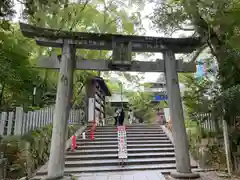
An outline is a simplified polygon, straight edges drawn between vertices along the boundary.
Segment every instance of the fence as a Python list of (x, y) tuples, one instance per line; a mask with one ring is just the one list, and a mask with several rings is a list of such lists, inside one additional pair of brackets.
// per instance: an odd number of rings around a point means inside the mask
[(202, 127), (207, 130), (210, 131), (216, 131), (216, 122), (211, 119), (207, 119), (202, 123)]
[(214, 120), (211, 113), (200, 113), (202, 114), (198, 114), (197, 117), (199, 121), (200, 119), (201, 123), (202, 128), (203, 128), (209, 131), (216, 131), (216, 129), (217, 125), (220, 129), (222, 126), (222, 121), (218, 121), (220, 120), (216, 121)]
[[(201, 121), (201, 124), (204, 129), (211, 131), (216, 131), (217, 127), (217, 125), (219, 129), (223, 128), (221, 117), (217, 117), (219, 118), (216, 120), (214, 120), (211, 113), (202, 113), (197, 115), (197, 119)], [(230, 128), (234, 128), (240, 126), (240, 115), (238, 114), (234, 115), (232, 115), (232, 117), (228, 123), (228, 125)]]
[[(1, 112), (0, 115), (0, 135), (6, 136), (7, 135), (21, 135), (35, 129), (51, 124), (53, 121), (54, 106), (50, 106), (52, 107), (47, 107), (43, 109), (33, 111), (25, 112), (24, 112), (22, 107), (18, 107), (12, 112)], [(70, 111), (69, 120), (69, 124), (81, 124), (84, 118), (84, 112), (80, 109), (75, 109), (77, 110), (72, 110)]]

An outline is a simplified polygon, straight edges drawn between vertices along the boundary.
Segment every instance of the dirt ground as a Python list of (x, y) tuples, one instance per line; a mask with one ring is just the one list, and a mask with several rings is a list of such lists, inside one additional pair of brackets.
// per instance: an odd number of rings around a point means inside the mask
[[(202, 177), (196, 180), (240, 180), (240, 179), (239, 175), (237, 178), (237, 176), (227, 177), (219, 177), (216, 172), (213, 171), (209, 172), (200, 173), (201, 176)], [(175, 179), (169, 176), (165, 176), (166, 180), (178, 180), (176, 179)]]

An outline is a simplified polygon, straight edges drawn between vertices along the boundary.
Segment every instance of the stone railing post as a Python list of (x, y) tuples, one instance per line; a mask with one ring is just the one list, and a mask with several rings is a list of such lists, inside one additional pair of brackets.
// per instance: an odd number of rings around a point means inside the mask
[(23, 108), (21, 107), (16, 107), (16, 113), (15, 120), (14, 135), (20, 135), (22, 134), (22, 130), (24, 122), (23, 120), (24, 116)]

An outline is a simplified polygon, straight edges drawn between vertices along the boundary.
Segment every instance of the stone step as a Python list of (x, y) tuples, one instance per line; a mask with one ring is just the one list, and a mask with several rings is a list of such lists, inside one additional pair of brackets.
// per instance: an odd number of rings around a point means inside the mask
[[(126, 129), (140, 129), (138, 128), (145, 129), (163, 129), (159, 126), (145, 126), (147, 125), (143, 126), (145, 125), (141, 126), (136, 126), (126, 125), (126, 127), (125, 125)], [(98, 129), (117, 129), (117, 127), (113, 125), (109, 126), (102, 126), (104, 127), (100, 126), (97, 126)], [(86, 128), (90, 128), (93, 126), (89, 126)]]
[[(139, 126), (133, 125), (125, 125), (126, 128), (132, 129), (136, 129), (140, 128), (145, 129), (143, 128), (148, 129), (162, 129), (161, 126), (158, 125), (154, 126), (149, 126), (143, 125)], [(108, 125), (110, 126), (97, 126), (98, 129), (111, 129), (112, 128), (117, 129), (117, 126), (113, 125)], [(91, 126), (93, 125), (89, 126), (86, 127), (90, 128), (93, 127)]]
[[(128, 134), (127, 132), (126, 137), (129, 138), (135, 138), (139, 137), (140, 138), (144, 137), (148, 138), (153, 137), (164, 137), (169, 138), (164, 134), (144, 134), (146, 135), (138, 134)], [(116, 138), (118, 137), (117, 133), (110, 135), (94, 134), (94, 138)], [(88, 138), (89, 140), (91, 136), (90, 135), (90, 134), (86, 134), (85, 138), (86, 136), (86, 140)], [(81, 136), (79, 137), (77, 137), (77, 139), (81, 139), (83, 137)]]
[[(86, 155), (70, 154), (66, 155), (65, 160), (68, 161), (88, 160), (107, 159), (118, 159), (118, 153), (114, 153), (112, 154), (84, 154)], [(173, 152), (151, 152), (149, 153), (128, 153), (128, 159), (141, 158), (156, 158), (171, 157), (175, 157), (175, 153)]]
[[(135, 128), (131, 127), (126, 127), (127, 132), (128, 130), (131, 131), (141, 131), (139, 130), (146, 131), (162, 131), (162, 129), (157, 127), (148, 128), (146, 127), (139, 127)], [(116, 127), (106, 128), (100, 127), (96, 127), (96, 131), (117, 131), (117, 128)], [(87, 130), (89, 130), (93, 127), (87, 127)]]
[[(114, 148), (114, 149), (82, 149), (78, 149), (73, 152), (66, 152), (67, 155), (77, 155), (94, 154), (114, 154), (118, 153), (118, 148)], [(157, 153), (164, 152), (174, 152), (174, 148), (172, 147), (163, 147), (147, 148), (144, 146), (141, 148), (134, 148), (128, 149), (128, 153), (146, 153), (159, 152)]]
[[(131, 138), (136, 137), (147, 137), (145, 136), (150, 137), (166, 137), (166, 135), (164, 134), (146, 134), (148, 135), (144, 134), (134, 134), (128, 135), (128, 134), (127, 132), (127, 137), (133, 137)], [(107, 135), (101, 134), (94, 134), (94, 137), (97, 138), (106, 138), (117, 137), (117, 133), (115, 134), (105, 134)]]
[[(129, 165), (122, 167), (118, 165), (110, 166), (101, 166), (83, 167), (65, 167), (65, 173), (66, 175), (75, 174), (79, 174), (80, 177), (80, 173), (85, 173), (104, 172), (109, 172), (126, 171), (145, 170), (152, 170), (157, 169), (157, 170), (165, 172), (167, 174), (168, 174), (172, 171), (176, 170), (176, 166), (175, 163), (171, 163), (173, 164), (153, 164), (135, 165)], [(47, 174), (47, 170), (43, 170), (36, 173), (37, 176), (45, 175)]]
[[(133, 133), (131, 134), (138, 133), (144, 134), (147, 133), (145, 134), (154, 133), (164, 133), (164, 131), (158, 130), (126, 130), (127, 133)], [(104, 133), (102, 134), (111, 133), (109, 134), (113, 133), (117, 133), (117, 130), (113, 129), (115, 130), (103, 130), (105, 131), (96, 130), (95, 133)], [(90, 131), (89, 129), (85, 131), (85, 132), (89, 133)]]
[[(127, 131), (126, 136), (129, 137), (166, 137), (166, 134), (162, 133), (148, 133), (144, 134), (140, 133), (128, 133)], [(94, 131), (94, 137), (116, 137), (118, 136), (117, 132), (113, 133), (95, 133)], [(90, 137), (90, 133), (86, 133), (86, 137)], [(82, 137), (82, 135), (79, 136)]]
[[(127, 127), (126, 130), (127, 131), (162, 131), (162, 129), (158, 128), (131, 128)], [(96, 130), (97, 131), (101, 132), (108, 131), (108, 132), (113, 131), (117, 131), (117, 128), (112, 127), (114, 128), (101, 128), (97, 127)], [(87, 128), (87, 130), (89, 130), (92, 128)]]
[[(116, 140), (114, 141), (81, 141), (79, 142), (78, 140), (77, 144), (80, 145), (114, 145), (118, 144), (118, 141)], [(146, 144), (144, 143), (153, 144), (164, 143), (166, 144), (173, 143), (169, 140), (152, 140), (146, 141), (138, 140), (140, 141), (132, 140), (127, 140), (127, 144)]]
[[(121, 160), (117, 159), (105, 159), (103, 160), (98, 160), (74, 161), (66, 161), (65, 163), (65, 167), (81, 167), (104, 166), (112, 166), (116, 165), (117, 166)], [(175, 157), (168, 157), (164, 158), (147, 158), (141, 159), (143, 158), (135, 159), (127, 159), (126, 161), (128, 165), (132, 165), (147, 164), (165, 164), (172, 163), (172, 164), (176, 162), (176, 161)]]
[[(161, 128), (160, 125), (156, 125), (144, 124), (125, 124), (126, 127), (135, 128), (139, 127), (150, 128)], [(100, 128), (109, 128), (116, 127), (112, 124), (108, 125), (102, 126), (97, 126)], [(94, 124), (92, 123), (88, 125), (86, 126), (89, 127), (90, 127)]]
[[(79, 146), (74, 152), (68, 151), (66, 152), (65, 161), (65, 174), (72, 174), (75, 176), (88, 173), (108, 172), (127, 171), (158, 170), (163, 173), (169, 174), (172, 171), (176, 170), (174, 146), (167, 136), (159, 126), (139, 125), (132, 125), (127, 127), (127, 146), (128, 155), (127, 164), (125, 167), (121, 167), (119, 163), (120, 161), (118, 158), (118, 150), (117, 131), (116, 127), (112, 126), (98, 127), (95, 132), (93, 141), (90, 140), (89, 127), (86, 133), (86, 138), (84, 141), (80, 135), (77, 139), (77, 143)], [(34, 178), (39, 178), (47, 173), (47, 169), (42, 168), (37, 172), (37, 176)], [(197, 168), (196, 166), (193, 167)]]
[[(146, 134), (144, 135), (149, 134), (166, 134), (162, 131), (133, 131), (129, 130), (125, 132), (128, 134), (134, 134), (132, 135), (137, 134)], [(101, 134), (105, 135), (112, 134), (117, 134), (117, 131), (102, 131), (104, 132), (98, 131), (93, 132), (96, 134)], [(90, 134), (90, 131), (89, 131), (85, 134)]]
[[(134, 170), (132, 166), (127, 169), (128, 168), (124, 169), (123, 168), (119, 169), (119, 167), (117, 167), (114, 169), (110, 169), (111, 172), (115, 172), (130, 171), (143, 171), (141, 172), (152, 170), (156, 170), (160, 172), (164, 175), (166, 175), (170, 174), (170, 173), (175, 171), (175, 168), (161, 169), (156, 165), (155, 167), (153, 164), (152, 168), (148, 167), (149, 168), (144, 168), (144, 166), (142, 166), (136, 167)], [(93, 172), (81, 173), (71, 173), (65, 172), (65, 174), (66, 176), (70, 174), (75, 177), (83, 177), (81, 178), (79, 179), (85, 179), (84, 177), (86, 176), (90, 176), (90, 178), (87, 177), (86, 179), (89, 179), (91, 178)], [(31, 179), (32, 180), (40, 180), (44, 179), (45, 176), (43, 176), (47, 174), (46, 173), (43, 175), (38, 175)], [(96, 173), (100, 176), (99, 177), (103, 177), (102, 176), (102, 174), (108, 172), (108, 170), (104, 170)], [(192, 169), (193, 172), (198, 171), (197, 167)], [(99, 178), (97, 177), (91, 180), (99, 180), (102, 178), (96, 179)]]
[[(158, 148), (169, 147), (174, 147), (173, 144), (169, 144), (160, 143), (156, 144), (143, 144), (145, 145), (141, 144), (127, 144), (127, 149), (138, 148), (145, 148), (143, 147), (151, 148), (160, 147)], [(114, 148), (118, 149), (118, 144), (114, 144), (116, 145), (82, 145), (77, 147), (78, 151), (80, 149), (95, 149), (93, 150), (98, 149), (116, 149)]]
[[(170, 139), (166, 136), (162, 137), (127, 137), (128, 142), (130, 140), (138, 141), (139, 140), (149, 141), (152, 140), (168, 140)], [(100, 137), (95, 137), (93, 141), (89, 139), (91, 138), (88, 137), (84, 140), (79, 138), (78, 137), (77, 142), (84, 142), (82, 141), (87, 142), (100, 141), (104, 142), (102, 141), (117, 141), (117, 137), (104, 137), (100, 138), (102, 137), (98, 138)]]

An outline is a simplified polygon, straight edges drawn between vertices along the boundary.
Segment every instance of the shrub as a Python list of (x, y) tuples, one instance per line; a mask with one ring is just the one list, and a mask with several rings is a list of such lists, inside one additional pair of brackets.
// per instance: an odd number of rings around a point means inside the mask
[[(7, 136), (2, 138), (0, 146), (0, 151), (7, 160), (7, 166), (6, 170), (7, 178), (12, 179), (18, 179), (25, 176), (30, 176), (37, 168), (45, 163), (48, 159), (50, 151), (52, 128), (52, 126), (50, 125), (27, 133), (22, 136)], [(68, 138), (73, 134), (81, 127), (78, 125), (68, 125)]]

